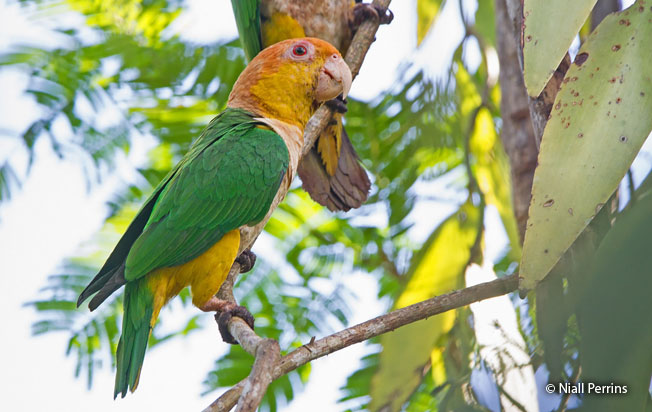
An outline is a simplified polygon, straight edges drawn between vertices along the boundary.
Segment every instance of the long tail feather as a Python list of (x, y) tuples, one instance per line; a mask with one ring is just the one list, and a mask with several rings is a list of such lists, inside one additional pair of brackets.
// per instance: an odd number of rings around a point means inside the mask
[(154, 317), (154, 294), (149, 290), (145, 278), (129, 284), (125, 289), (123, 327), (116, 355), (117, 361), (117, 367), (114, 394), (115, 399), (120, 393), (123, 398), (130, 389), (132, 393), (136, 389), (143, 363), (151, 328), (155, 321)]
[[(114, 292), (126, 283), (124, 275), (125, 264), (124, 263), (118, 268), (112, 272), (112, 276), (108, 280), (104, 282), (103, 286), (99, 289), (98, 293), (93, 297), (89, 303), (89, 308), (92, 312), (94, 310), (101, 304)], [(80, 299), (82, 298), (80, 295)]]

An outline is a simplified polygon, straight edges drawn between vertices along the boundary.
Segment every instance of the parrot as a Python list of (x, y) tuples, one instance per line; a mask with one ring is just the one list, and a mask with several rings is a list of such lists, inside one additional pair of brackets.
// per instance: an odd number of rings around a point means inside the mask
[[(376, 13), (380, 16), (381, 23), (390, 23), (392, 15), (374, 5), (345, 0), (231, 0), (237, 27), (246, 57), (250, 60), (265, 47), (286, 39), (308, 36), (320, 38), (334, 45), (344, 56), (351, 42), (354, 30), (366, 16)], [(370, 181), (342, 125), (342, 117), (347, 108), (343, 101), (333, 100), (329, 105), (335, 112), (332, 121), (320, 135), (312, 149), (301, 161), (298, 171), (303, 187), (315, 201), (333, 211), (347, 211), (361, 206), (367, 199), (370, 187)]]
[(321, 103), (348, 93), (352, 79), (350, 69), (336, 48), (327, 42), (316, 38), (300, 38), (279, 42), (262, 51), (250, 62), (234, 84), (225, 110), (213, 119), (181, 160), (159, 184), (138, 212), (100, 270), (79, 296), (77, 307), (94, 294), (88, 308), (93, 311), (112, 294), (124, 285), (122, 333), (116, 351), (117, 365), (114, 398), (137, 388), (149, 337), (162, 307), (185, 287), (190, 286), (193, 304), (201, 310), (221, 312), (218, 322), (223, 339), (230, 343), (237, 343), (229, 333), (224, 321), (232, 316), (241, 316), (253, 329), (253, 317), (245, 308), (215, 297), (235, 261), (247, 256), (247, 251), (273, 211), (284, 198), (297, 171), (303, 144), (303, 129), (311, 116)]

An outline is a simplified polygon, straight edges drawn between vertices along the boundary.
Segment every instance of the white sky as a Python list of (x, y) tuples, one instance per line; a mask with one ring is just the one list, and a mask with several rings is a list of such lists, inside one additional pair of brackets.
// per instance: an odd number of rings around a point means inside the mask
[[(93, 390), (87, 391), (84, 379), (73, 378), (74, 359), (65, 357), (67, 334), (51, 334), (36, 338), (30, 336), (30, 327), (36, 318), (33, 311), (22, 306), (25, 302), (35, 299), (48, 274), (55, 272), (63, 257), (70, 256), (101, 227), (107, 212), (105, 202), (124, 179), (123, 173), (108, 178), (88, 192), (82, 169), (75, 163), (58, 160), (45, 138), (37, 143), (35, 167), (21, 190), (16, 191), (12, 201), (0, 205), (0, 260), (3, 272), (0, 278), (0, 311), (2, 315), (4, 336), (0, 348), (0, 387), (3, 393), (0, 403), (2, 410), (27, 411), (43, 408), (53, 411), (84, 411), (201, 410), (216, 397), (216, 392), (200, 398), (202, 381), (218, 356), (227, 349), (214, 327), (210, 326), (185, 338), (179, 338), (148, 351), (138, 391), (122, 400), (112, 401), (114, 372), (107, 368), (95, 371)], [(424, 43), (422, 52), (415, 55), (415, 0), (392, 2), (395, 19), (390, 26), (381, 27), (350, 94), (356, 98), (369, 99), (393, 85), (399, 64), (410, 61), (427, 66), (431, 74), (441, 72), (462, 35), (462, 30), (457, 21), (457, 2), (449, 1), (434, 31)], [(360, 358), (366, 353), (364, 345), (357, 345), (314, 362), (310, 385), (284, 411), (330, 411), (343, 409), (334, 402), (342, 395), (338, 392), (349, 373), (358, 367)], [(205, 42), (237, 36), (228, 0), (189, 0), (190, 7), (175, 23), (175, 29), (191, 40)], [(21, 93), (26, 85), (25, 78), (14, 72), (0, 71), (0, 161), (15, 153), (15, 139), (9, 139), (3, 130), (23, 131), (39, 108)], [(15, 5), (7, 6), (7, 0), (0, 0), (0, 52), (12, 42), (30, 40), (37, 43), (52, 40), (40, 21), (27, 22)], [(352, 321), (358, 323), (383, 312), (386, 308), (376, 301), (377, 286), (375, 280), (365, 275), (350, 276), (350, 285), (359, 295), (352, 305), (354, 315)], [(416, 238), (424, 238), (436, 224), (454, 210), (440, 205), (420, 205), (419, 216), (426, 216), (431, 225), (414, 234)], [(490, 255), (494, 257), (506, 242), (494, 210), (488, 224), (492, 238)], [(128, 170), (144, 161), (146, 148), (135, 146), (129, 157), (119, 156), (118, 170)], [(169, 321), (182, 320), (195, 310), (174, 304), (161, 314)], [(212, 315), (205, 315), (203, 321), (213, 324)]]

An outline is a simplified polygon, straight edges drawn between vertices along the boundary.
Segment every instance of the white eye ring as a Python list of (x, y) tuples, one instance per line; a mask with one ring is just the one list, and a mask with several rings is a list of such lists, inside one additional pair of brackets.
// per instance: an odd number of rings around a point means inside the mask
[(297, 61), (303, 61), (308, 60), (313, 58), (314, 52), (314, 46), (310, 43), (305, 41), (301, 41), (293, 44), (290, 48), (288, 52), (289, 57)]
[(306, 47), (300, 44), (296, 45), (295, 45), (292, 50), (293, 55), (297, 57), (301, 57), (307, 54), (308, 51), (307, 51)]

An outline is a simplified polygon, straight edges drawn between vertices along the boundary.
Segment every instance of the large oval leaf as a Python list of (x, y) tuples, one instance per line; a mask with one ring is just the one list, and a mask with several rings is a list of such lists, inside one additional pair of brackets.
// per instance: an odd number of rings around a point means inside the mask
[(565, 55), (575, 37), (592, 10), (597, 0), (524, 0), (524, 13), (522, 41), (524, 66), (524, 80), (529, 95), (535, 97), (539, 95)]
[[(382, 351), (380, 355), (379, 369), (372, 379), (370, 392), (371, 398), (370, 410), (398, 411), (420, 383), (423, 377), (423, 368), (429, 361), (434, 348), (438, 340), (451, 329), (455, 320), (455, 311), (449, 311), (409, 325), (381, 337)], [(477, 238), (481, 218), (479, 209), (470, 203), (465, 203), (458, 212), (450, 217), (438, 227), (425, 244), (423, 250), (415, 257), (409, 281), (405, 289), (396, 301), (395, 308), (401, 308), (462, 287), (464, 270), (470, 259), (471, 249)]]
[(587, 39), (569, 70), (558, 94), (543, 136), (534, 182), (520, 272), (522, 289), (530, 289), (543, 279), (615, 190), (652, 128), (652, 58), (649, 43), (652, 39), (652, 10), (640, 0), (623, 12), (608, 16)]

